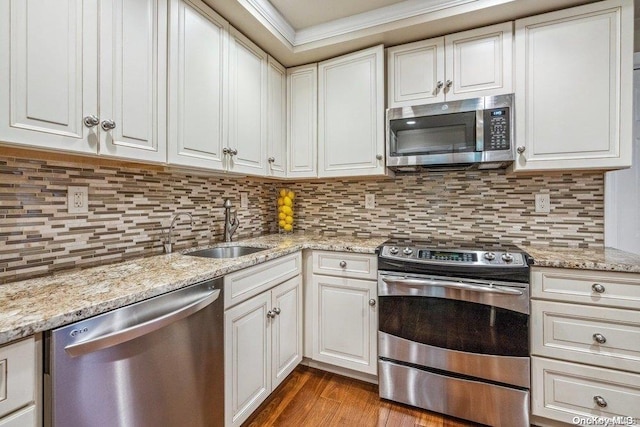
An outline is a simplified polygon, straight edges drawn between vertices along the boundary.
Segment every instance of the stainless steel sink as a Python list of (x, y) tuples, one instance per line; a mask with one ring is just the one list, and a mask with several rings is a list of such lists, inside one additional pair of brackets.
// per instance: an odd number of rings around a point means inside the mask
[(243, 246), (232, 246), (216, 247), (192, 252), (186, 253), (186, 255), (210, 258), (235, 258), (255, 253), (266, 250), (268, 248), (262, 248)]

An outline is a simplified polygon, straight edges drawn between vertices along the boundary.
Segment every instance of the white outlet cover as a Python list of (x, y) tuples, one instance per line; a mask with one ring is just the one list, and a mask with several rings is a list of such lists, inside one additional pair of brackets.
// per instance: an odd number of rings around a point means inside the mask
[(88, 187), (82, 186), (68, 186), (67, 203), (68, 213), (88, 213)]
[(549, 194), (536, 194), (535, 197), (535, 212), (538, 213), (550, 213), (550, 198)]
[(244, 192), (240, 193), (240, 207), (243, 208), (248, 208), (249, 203), (248, 198), (248, 193), (247, 193)]
[(375, 195), (373, 194), (366, 194), (365, 197), (365, 208), (368, 209), (374, 209), (375, 207)]

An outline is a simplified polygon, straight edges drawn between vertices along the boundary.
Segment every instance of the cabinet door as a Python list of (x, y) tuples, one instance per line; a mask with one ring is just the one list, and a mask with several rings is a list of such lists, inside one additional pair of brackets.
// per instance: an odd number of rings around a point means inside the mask
[(227, 63), (228, 53), (228, 23), (199, 0), (171, 0), (170, 14), (169, 51), (169, 126), (168, 163), (219, 170), (224, 169), (224, 156), (222, 151), (227, 139), (228, 83)]
[(230, 26), (230, 62), (229, 66), (230, 76), (230, 118), (228, 146), (234, 154), (230, 156), (229, 165), (229, 170), (234, 172), (258, 175), (265, 175), (267, 162), (266, 151), (267, 130), (266, 121), (267, 99), (267, 54), (247, 38)]
[(226, 311), (224, 316), (225, 330), (225, 426), (239, 426), (260, 404), (271, 393), (271, 345), (269, 324), (267, 313), (271, 308), (270, 292), (265, 292)]
[(313, 326), (313, 359), (319, 361), (375, 375), (377, 371), (377, 282), (373, 281), (314, 275), (312, 284), (313, 300), (312, 322)]
[(616, 168), (629, 166), (631, 158), (631, 124), (633, 9), (631, 0), (611, 0), (537, 16), (516, 21), (516, 139), (520, 154), (514, 164), (515, 170), (538, 170), (604, 168)]
[(384, 54), (382, 45), (319, 63), (319, 177), (375, 175), (385, 174), (384, 159)]
[(301, 276), (295, 277), (271, 290), (273, 311), (278, 313), (272, 320), (272, 347), (273, 351), (272, 388), (275, 389), (295, 368), (302, 361), (302, 330), (303, 326), (302, 319), (302, 293)]
[[(99, 153), (105, 155), (160, 162), (166, 162), (166, 113), (167, 13), (167, 0), (101, 0), (100, 5), (100, 116), (101, 124)], [(116, 126), (109, 130), (105, 127), (109, 124)]]
[(446, 68), (446, 77), (444, 90), (447, 101), (494, 95), (513, 93), (512, 76), (513, 62), (512, 58), (513, 42), (512, 22), (505, 23), (458, 33), (445, 36)]
[(269, 119), (267, 125), (267, 176), (285, 177), (286, 173), (286, 112), (286, 71), (283, 66), (269, 56), (268, 63), (268, 115)]
[(317, 90), (318, 86), (317, 75), (317, 63), (293, 68), (287, 70), (288, 101), (287, 106), (287, 144), (288, 152), (287, 177), (317, 177)]
[(0, 3), (0, 141), (52, 149), (68, 150), (85, 153), (97, 153), (97, 127), (89, 128), (83, 124), (83, 117), (93, 115), (98, 116), (97, 94), (98, 22), (97, 1), (27, 0), (5, 0)]
[(440, 37), (394, 47), (387, 49), (388, 93), (388, 108), (425, 104), (444, 101), (445, 60), (444, 47), (444, 38)]

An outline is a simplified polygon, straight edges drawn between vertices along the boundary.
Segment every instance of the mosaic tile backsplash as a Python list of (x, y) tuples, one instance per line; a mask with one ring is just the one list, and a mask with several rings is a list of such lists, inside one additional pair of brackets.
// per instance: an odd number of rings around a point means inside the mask
[[(162, 236), (176, 212), (191, 212), (194, 218), (193, 228), (184, 218), (178, 221), (174, 236), (174, 251), (222, 241), (224, 211), (222, 205), (224, 197), (230, 197), (236, 206), (241, 223), (236, 236), (240, 238), (275, 232), (275, 193), (281, 183), (259, 179), (215, 176), (158, 166), (139, 165), (107, 160), (33, 152), (10, 151), (0, 147), (0, 284), (70, 268), (110, 263), (136, 257), (162, 254)], [(526, 177), (510, 175), (503, 171), (468, 171), (464, 172), (429, 172), (390, 179), (286, 182), (286, 186), (296, 191), (296, 230), (369, 236), (400, 236), (504, 239), (513, 243), (590, 247), (603, 245), (604, 180), (601, 172), (555, 174)], [(86, 214), (67, 214), (67, 189), (69, 185), (88, 186), (90, 211)], [(550, 193), (551, 213), (538, 215), (534, 212), (535, 193)], [(365, 193), (375, 193), (376, 209), (364, 209)], [(249, 209), (239, 209), (240, 192), (248, 193)]]

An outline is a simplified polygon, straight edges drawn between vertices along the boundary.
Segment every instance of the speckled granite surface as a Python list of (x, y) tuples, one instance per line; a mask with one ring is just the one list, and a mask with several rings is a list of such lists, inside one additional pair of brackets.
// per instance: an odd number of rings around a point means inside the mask
[(587, 249), (575, 248), (555, 248), (536, 246), (521, 246), (521, 248), (532, 256), (535, 261), (535, 266), (544, 267), (597, 270), (624, 272), (640, 273), (640, 255), (635, 254), (611, 248), (591, 248)]
[(0, 344), (60, 326), (205, 280), (216, 277), (303, 249), (326, 250), (365, 253), (372, 253), (387, 238), (357, 238), (341, 236), (329, 237), (313, 234), (294, 234), (290, 235), (273, 235), (243, 240), (244, 245), (269, 248), (264, 251), (234, 259), (211, 259), (188, 256), (178, 253), (149, 257), (116, 264), (62, 273), (50, 276), (11, 283), (0, 286)]

